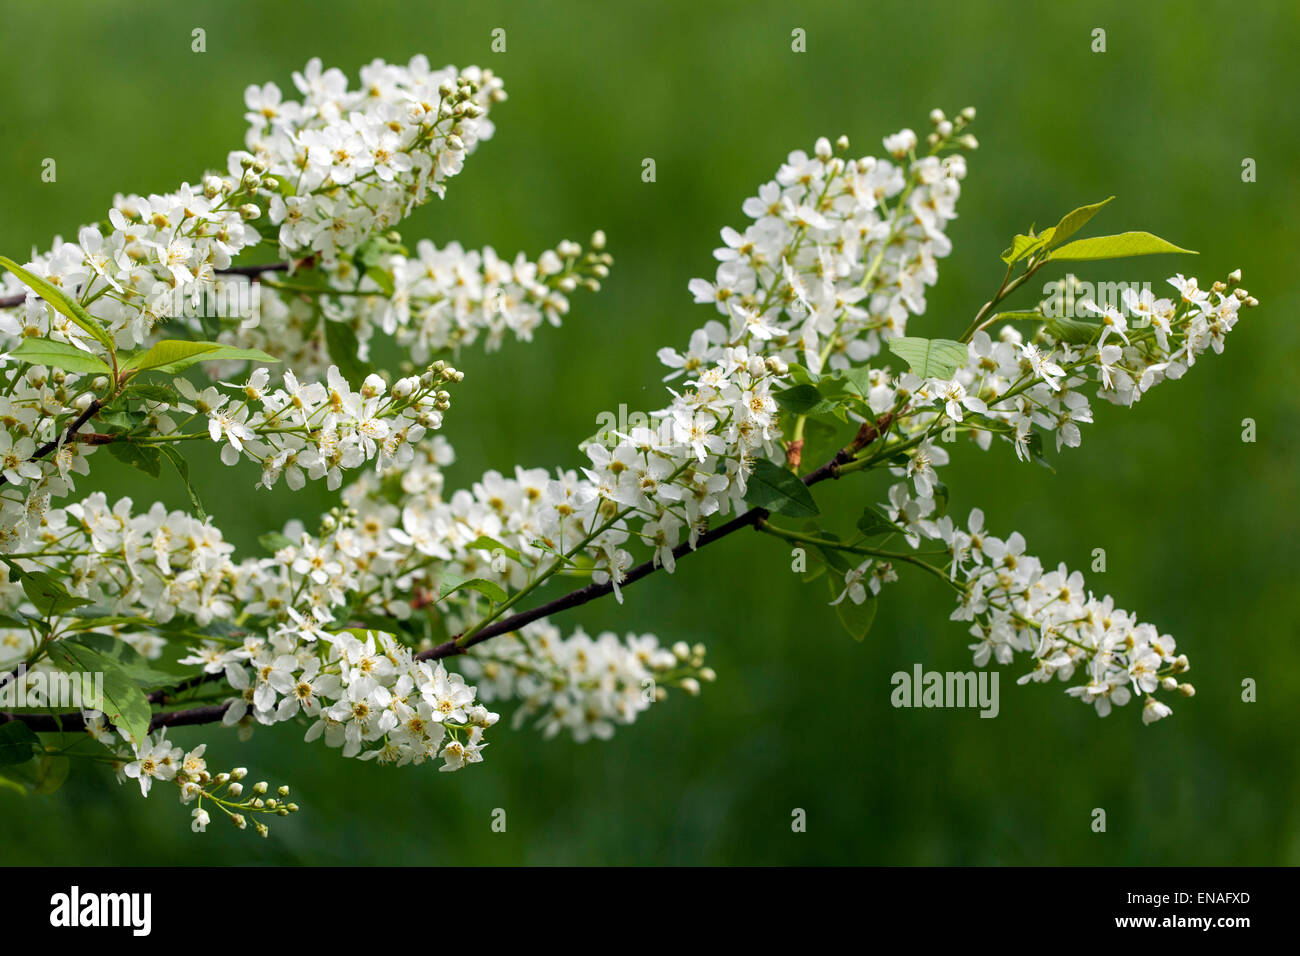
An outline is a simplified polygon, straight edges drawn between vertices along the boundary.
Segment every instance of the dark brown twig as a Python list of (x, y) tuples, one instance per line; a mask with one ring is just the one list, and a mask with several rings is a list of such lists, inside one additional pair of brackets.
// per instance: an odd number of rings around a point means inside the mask
[[(88, 422), (103, 406), (102, 402), (96, 398), (87, 407), (59, 438), (54, 439), (46, 443), (37, 449), (29, 460), (35, 461), (43, 458), (57, 449), (61, 445), (73, 440), (78, 430)], [(7, 483), (7, 478), (0, 474), (0, 485)]]

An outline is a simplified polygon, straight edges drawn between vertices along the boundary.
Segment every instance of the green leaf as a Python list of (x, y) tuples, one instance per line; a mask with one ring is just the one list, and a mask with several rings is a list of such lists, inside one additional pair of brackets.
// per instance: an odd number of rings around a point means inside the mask
[(39, 738), (22, 720), (13, 720), (0, 725), (0, 766), (10, 766), (23, 763), (32, 758), (34, 750), (39, 744)]
[(969, 355), (967, 346), (959, 342), (943, 339), (929, 339), (914, 337), (895, 337), (887, 340), (890, 350), (908, 363), (913, 373), (923, 378), (950, 379), (958, 369), (966, 364)]
[(203, 521), (206, 517), (206, 513), (200, 500), (190, 481), (188, 464), (184, 457), (174, 448), (168, 445), (163, 445), (159, 447), (160, 453), (171, 463), (180, 476), (188, 494), (197, 517)]
[(996, 419), (973, 412), (968, 411), (964, 414), (962, 425), (973, 429), (977, 428), (999, 434), (1008, 434), (1014, 430), (1014, 426), (1001, 419)]
[(116, 458), (138, 469), (156, 479), (160, 476), (161, 460), (161, 452), (154, 446), (134, 444), (127, 441), (117, 441), (108, 446), (111, 454)]
[(1090, 322), (1066, 318), (1057, 318), (1046, 322), (1044, 328), (1056, 341), (1071, 344), (1087, 344), (1096, 341), (1102, 330), (1101, 323)]
[(798, 385), (807, 384), (816, 384), (818, 381), (818, 377), (814, 375), (804, 366), (798, 363), (789, 363), (788, 368), (788, 374), (793, 381)]
[(942, 482), (937, 481), (933, 483), (933, 496), (935, 503), (935, 509), (933, 517), (940, 518), (946, 514), (949, 505), (950, 493), (948, 487)]
[(198, 342), (183, 340), (163, 340), (144, 352), (130, 358), (122, 366), (123, 370), (146, 371), (154, 370), (175, 374), (201, 362), (221, 360), (225, 361), (244, 360), (275, 363), (279, 360), (258, 349), (241, 349), (212, 342)]
[(194, 676), (196, 672), (192, 669), (187, 673), (175, 673), (155, 668), (151, 662), (120, 638), (107, 633), (84, 633), (71, 640), (114, 661), (132, 681), (144, 690), (149, 691), (172, 687)]
[(486, 535), (481, 535), (465, 547), (471, 549), (485, 551), (489, 553), (500, 551), (513, 560), (517, 562), (521, 561), (520, 552)]
[(103, 706), (105, 717), (115, 726), (122, 730), (136, 747), (142, 745), (147, 737), (152, 714), (150, 705), (143, 690), (133, 681), (124, 668), (111, 658), (95, 650), (70, 640), (59, 640), (49, 645), (49, 657), (54, 666), (66, 673), (103, 674)]
[(746, 501), (751, 507), (761, 507), (771, 512), (794, 517), (812, 517), (818, 515), (820, 511), (806, 485), (793, 473), (765, 459), (759, 459), (749, 480)]
[(277, 532), (262, 534), (258, 539), (259, 544), (269, 553), (274, 554), (283, 548), (295, 546), (295, 542), (285, 535)]
[(353, 256), (354, 262), (364, 267), (377, 266), (384, 258), (394, 255), (408, 256), (408, 251), (404, 245), (385, 236), (376, 236), (366, 240), (358, 246)]
[(124, 390), (123, 395), (130, 399), (136, 399), (165, 404), (171, 404), (175, 402), (178, 396), (174, 389), (161, 385), (134, 382)]
[(462, 578), (450, 572), (446, 572), (440, 584), (439, 599), (445, 598), (457, 590), (470, 589), (477, 591), (496, 603), (503, 603), (507, 598), (507, 594), (497, 583), (481, 578)]
[(395, 293), (395, 284), (391, 274), (387, 271), (377, 266), (371, 266), (366, 268), (365, 275), (378, 285), (383, 294), (390, 297)]
[(42, 365), (80, 373), (103, 374), (111, 374), (111, 367), (101, 359), (73, 345), (44, 338), (25, 338), (18, 346), (9, 352), (9, 356), (32, 365)]
[(1099, 210), (1115, 198), (1112, 196), (1100, 202), (1078, 208), (1065, 215), (1056, 225), (1035, 236), (1032, 229), (1030, 235), (1019, 235), (1015, 236), (1011, 247), (1002, 253), (1001, 259), (1010, 265), (1035, 253), (1055, 248), (1085, 225)]
[(192, 358), (195, 362), (203, 360), (198, 357), (213, 351), (219, 347), (216, 343), (179, 340), (165, 340), (157, 343), (148, 349), (125, 360), (121, 366), (123, 370), (133, 370), (146, 371), (176, 364)]
[(36, 760), (31, 759), (5, 768), (6, 776), (0, 779), (1, 784), (26, 796), (30, 794), (49, 795), (57, 791), (67, 778), (71, 764), (69, 758), (54, 754), (39, 754)]
[(357, 386), (369, 375), (372, 370), (369, 364), (359, 358), (360, 345), (354, 330), (348, 323), (332, 321), (327, 318), (323, 318), (325, 340), (331, 362), (338, 366), (339, 371), (350, 384)]
[(810, 384), (801, 384), (773, 393), (773, 397), (779, 406), (796, 415), (805, 415), (819, 404), (822, 400), (822, 395), (816, 387)]
[(898, 532), (902, 530), (874, 506), (869, 505), (864, 508), (863, 512), (856, 523), (856, 527), (865, 535), (869, 537), (884, 534)]
[(1048, 230), (1043, 234), (1043, 238), (1047, 240), (1045, 248), (1050, 249), (1057, 247), (1086, 224), (1101, 209), (1116, 197), (1112, 196), (1099, 202), (1081, 207), (1072, 211), (1064, 216), (1056, 226)]
[[(834, 607), (840, 622), (852, 637), (857, 641), (862, 642), (873, 626), (877, 610), (877, 599), (868, 589), (864, 603), (860, 605), (854, 603), (851, 597), (847, 596)], [(828, 578), (833, 600), (843, 588), (843, 579)]]
[(1051, 259), (1066, 261), (1101, 260), (1154, 254), (1173, 253), (1199, 254), (1194, 251), (1182, 248), (1147, 232), (1137, 231), (1079, 240), (1068, 243), (1052, 252)]
[[(814, 549), (818, 552), (827, 566), (844, 575), (852, 566), (843, 552), (832, 547), (819, 545), (813, 545)], [(839, 536), (818, 526), (810, 521), (804, 528), (805, 533), (830, 541), (840, 543)]]
[(862, 397), (866, 397), (871, 386), (870, 379), (871, 369), (867, 366), (852, 366), (838, 373), (837, 379), (842, 380), (849, 390)]
[(102, 609), (92, 605), (77, 609), (70, 614), (71, 619), (62, 629), (63, 633), (92, 630), (96, 628), (129, 625), (136, 627), (146, 627), (149, 623), (142, 618), (130, 616), (101, 614)]
[(808, 583), (815, 580), (823, 575), (827, 574), (828, 565), (823, 562), (814, 562), (810, 569), (801, 578), (802, 583)]
[(1042, 433), (1036, 430), (1032, 431), (1027, 441), (1027, 448), (1031, 460), (1055, 474), (1055, 469), (1044, 455)]
[(66, 757), (55, 754), (45, 754), (40, 757), (35, 766), (35, 775), (33, 781), (33, 793), (40, 795), (49, 795), (54, 793), (62, 786), (69, 774), (71, 765), (70, 760)]
[(128, 412), (120, 408), (113, 408), (99, 412), (98, 418), (104, 423), (125, 433), (129, 433), (140, 425), (143, 420), (142, 416)]
[(1001, 254), (1000, 258), (1009, 265), (1030, 255), (1045, 245), (1045, 238), (1040, 236), (1017, 234), (1014, 238), (1011, 246)]
[(11, 574), (17, 574), (25, 594), (43, 618), (61, 615), (75, 608), (89, 604), (89, 601), (72, 595), (64, 588), (59, 579), (45, 571), (24, 571), (11, 563)]
[(111, 353), (115, 350), (111, 337), (102, 324), (64, 292), (46, 280), (28, 271), (7, 257), (0, 256), (0, 267), (6, 268), (58, 311), (90, 334)]

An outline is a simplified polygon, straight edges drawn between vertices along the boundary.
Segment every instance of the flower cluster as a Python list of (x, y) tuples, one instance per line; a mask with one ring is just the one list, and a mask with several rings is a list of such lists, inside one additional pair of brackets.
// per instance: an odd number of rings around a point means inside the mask
[(700, 692), (700, 682), (714, 680), (714, 671), (704, 666), (705, 647), (678, 642), (670, 649), (661, 647), (655, 636), (630, 634), (623, 639), (608, 631), (593, 638), (580, 630), (565, 640), (555, 626), (543, 621), (529, 624), (507, 638), (473, 649), (463, 669), (478, 681), (480, 695), (485, 701), (515, 699), (521, 702), (512, 719), (516, 726), (532, 719), (548, 738), (566, 730), (578, 741), (612, 738), (616, 725), (633, 723), (639, 714), (666, 698), (669, 685), (694, 695)]
[(689, 285), (697, 303), (711, 303), (726, 321), (712, 321), (692, 336), (688, 351), (661, 350), (660, 357), (670, 367), (689, 370), (713, 360), (725, 345), (742, 345), (819, 372), (825, 364), (840, 370), (878, 355), (883, 336), (904, 334), (909, 316), (925, 312), (925, 289), (937, 280), (937, 261), (952, 251), (945, 230), (955, 211), (967, 165), (960, 152), (942, 156), (944, 150), (975, 148), (973, 136), (957, 134), (975, 115), (968, 108), (931, 145), (930, 154), (916, 158), (917, 136), (909, 129), (884, 139), (887, 157), (843, 158), (849, 140), (818, 139), (811, 156), (801, 150), (790, 153), (774, 178), (743, 203), (743, 213), (754, 221), (741, 232), (728, 227), (722, 231), (724, 246), (714, 252), (720, 262), (713, 280), (695, 279)]
[[(415, 257), (395, 251), (382, 255), (359, 278), (342, 265), (328, 273), (326, 285), (316, 288), (261, 277), (257, 322), (243, 322), (222, 332), (222, 341), (262, 350), (280, 359), (301, 375), (321, 377), (338, 348), (354, 349), (358, 360), (369, 361), (376, 333), (391, 337), (416, 363), (425, 363), (439, 355), (453, 355), (482, 339), (486, 350), (498, 349), (508, 334), (526, 343), (543, 323), (558, 325), (570, 308), (569, 294), (578, 289), (598, 290), (613, 258), (603, 251), (604, 235), (595, 234), (590, 252), (568, 239), (532, 260), (520, 253), (512, 261), (502, 260), (491, 247), (469, 251), (453, 241), (440, 249), (425, 239), (417, 244)], [(345, 344), (331, 333), (344, 328)]]
[[(1173, 655), (1174, 641), (1114, 607), (1112, 597), (1096, 598), (1082, 588), (1082, 577), (1063, 568), (1045, 571), (1039, 559), (1024, 555), (1024, 539), (1017, 531), (1005, 541), (986, 535), (978, 508), (964, 532), (945, 515), (947, 492), (937, 472), (950, 459), (941, 434), (959, 425), (987, 450), (995, 434), (1013, 443), (1020, 458), (1033, 457), (1041, 432), (1055, 433), (1057, 448), (1080, 445), (1079, 423), (1093, 420), (1084, 386), (1093, 385), (1099, 398), (1129, 406), (1160, 381), (1179, 378), (1205, 348), (1222, 351), (1224, 335), (1235, 325), (1239, 308), (1256, 304), (1235, 273), (1202, 293), (1196, 280), (1177, 275), (1168, 281), (1179, 293), (1179, 302), (1127, 291), (1125, 301), (1134, 321), (1117, 310), (1093, 309), (1103, 320), (1094, 327), (1047, 322), (1030, 343), (1012, 325), (1003, 326), (996, 341), (981, 329), (972, 336), (966, 363), (949, 380), (872, 370), (863, 392), (864, 412), (890, 415), (895, 439), (875, 454), (898, 479), (879, 508), (891, 528), (914, 550), (927, 540), (944, 542), (951, 560), (949, 578), (960, 591), (962, 606), (954, 617), (972, 621), (977, 663), (1009, 663), (1017, 650), (1031, 654), (1035, 669), (1021, 681), (1071, 677), (1078, 666), (1086, 669), (1088, 682), (1069, 691), (1096, 705), (1100, 715), (1130, 699), (1130, 692), (1147, 695), (1142, 715), (1147, 723), (1172, 712), (1152, 695), (1158, 688), (1192, 694), (1192, 687), (1173, 678), (1188, 669), (1186, 657)], [(835, 603), (848, 599), (860, 604), (896, 577), (895, 561), (871, 558), (846, 572), (844, 589)]]
[[(178, 294), (195, 295), (214, 282), (218, 271), (230, 267), (235, 257), (262, 241), (251, 221), (261, 214), (251, 199), (257, 177), (236, 165), (230, 176), (207, 175), (199, 188), (186, 184), (170, 194), (116, 195), (105, 224), (81, 226), (76, 244), (56, 240), (51, 250), (30, 260), (25, 267), (85, 306), (108, 330), (120, 348), (142, 344), (171, 313)], [(101, 347), (67, 316), (53, 309), (34, 292), (8, 273), (1, 273), (0, 289), (6, 296), (25, 294), (20, 305), (0, 310), (0, 343), (39, 337), (73, 344), (92, 353)]]
[(953, 619), (972, 620), (971, 632), (979, 642), (973, 646), (976, 664), (984, 665), (992, 654), (1001, 663), (1008, 663), (1016, 650), (1029, 654), (1034, 668), (1018, 681), (1069, 680), (1077, 670), (1083, 670), (1088, 682), (1068, 689), (1069, 693), (1095, 705), (1099, 715), (1106, 716), (1112, 704), (1124, 705), (1132, 695), (1145, 696), (1142, 719), (1147, 724), (1171, 713), (1171, 709), (1154, 696), (1158, 689), (1192, 695), (1193, 687), (1174, 678), (1190, 668), (1185, 655), (1176, 655), (1174, 639), (1116, 606), (1109, 596), (1098, 598), (1085, 589), (1083, 576), (1061, 564), (1047, 571), (1038, 559), (1025, 553), (1025, 540), (1016, 532), (1004, 540), (982, 534), (983, 515), (977, 508), (971, 514), (967, 532), (952, 530), (944, 541), (955, 555), (967, 554), (971, 560), (967, 566), (953, 565), (969, 586)]
[(340, 488), (344, 472), (375, 460), (377, 467), (400, 466), (412, 460), (414, 447), (428, 431), (441, 427), (443, 411), (450, 406), (450, 394), (441, 387), (464, 376), (440, 362), (421, 375), (402, 378), (389, 385), (378, 374), (369, 375), (355, 391), (333, 365), (328, 368), (326, 383), (301, 384), (292, 372), (286, 372), (282, 389), (269, 389), (269, 374), (261, 368), (238, 388), (237, 397), (231, 398), (210, 387), (200, 393), (183, 381), (175, 383), (189, 401), (178, 406), (180, 410), (205, 415), (212, 440), (222, 444), (222, 462), (234, 465), (243, 455), (262, 466), (261, 486), (271, 488), (282, 475), (291, 489), (300, 489), (307, 479), (325, 478), (330, 489)]
[[(943, 542), (950, 559), (949, 575), (959, 599), (951, 619), (970, 622), (975, 665), (1012, 664), (1017, 653), (1026, 654), (1033, 665), (1017, 682), (1068, 681), (1077, 674), (1084, 679), (1066, 692), (1094, 705), (1101, 717), (1135, 697), (1144, 698), (1142, 716), (1145, 724), (1171, 714), (1171, 708), (1155, 696), (1159, 690), (1193, 696), (1194, 686), (1177, 678), (1191, 667), (1185, 655), (1177, 654), (1175, 640), (1116, 605), (1110, 596), (1097, 597), (1085, 587), (1083, 576), (1061, 564), (1053, 570), (1027, 552), (1025, 539), (1018, 531), (1001, 540), (985, 531), (983, 511), (975, 508), (963, 529), (948, 517), (916, 522), (922, 538)], [(845, 588), (850, 600), (860, 604), (866, 599), (859, 580), (870, 572), (873, 591), (879, 592), (879, 581), (892, 579), (896, 570), (888, 559), (873, 559), (855, 568)]]
[[(1055, 436), (1056, 449), (1080, 445), (1080, 423), (1092, 422), (1092, 412), (1084, 387), (1093, 384), (1099, 399), (1130, 407), (1157, 383), (1180, 378), (1206, 349), (1221, 353), (1227, 333), (1235, 326), (1240, 308), (1256, 302), (1241, 286), (1240, 271), (1202, 291), (1196, 279), (1177, 275), (1167, 280), (1178, 292), (1177, 300), (1124, 289), (1124, 311), (1083, 303), (1101, 318), (1097, 323), (1047, 321), (1034, 340), (1027, 343), (1013, 326), (1003, 326), (996, 341), (982, 330), (973, 335), (967, 364), (950, 380), (920, 381), (913, 375), (901, 385), (911, 408), (938, 407), (952, 422), (964, 422), (967, 412), (976, 412), (972, 432), (985, 448), (990, 443), (994, 421), (1007, 424), (1019, 458), (1030, 458), (1030, 443), (1036, 431)], [(873, 404), (879, 409), (893, 400), (882, 391)]]
[(269, 215), (284, 257), (312, 254), (331, 264), (372, 236), (393, 227), (432, 195), (443, 196), (447, 179), (462, 171), (465, 157), (494, 132), (487, 114), (492, 104), (506, 99), (502, 82), (489, 70), (477, 68), (432, 70), (425, 56), (417, 55), (405, 67), (376, 60), (360, 70), (360, 86), (350, 90), (347, 76), (336, 68), (324, 69), (316, 58), (292, 78), (303, 99), (286, 101), (276, 83), (248, 87), (245, 96), (250, 126), (246, 138), (247, 152), (233, 154), (233, 161), (249, 160), (262, 178), (262, 193), (269, 197)]
[(311, 722), (305, 740), (323, 738), (328, 746), (342, 749), (343, 756), (403, 765), (441, 756), (445, 771), (482, 761), (483, 734), (499, 717), (475, 702), (475, 688), (440, 665), (416, 660), (409, 649), (383, 632), (312, 632), (320, 640), (304, 641), (301, 629), (293, 625), (273, 631), (268, 638), (250, 637), (233, 649), (208, 641), (180, 663), (202, 666), (208, 674), (220, 673), (241, 694), (226, 711), (222, 721), (230, 727), (249, 715), (264, 725), (304, 716)]
[[(252, 785), (250, 795), (245, 796), (243, 782), (249, 771), (241, 767), (214, 775), (209, 771), (205, 757), (206, 744), (201, 744), (187, 752), (167, 739), (165, 729), (159, 731), (140, 746), (131, 746), (129, 754), (120, 751), (118, 736), (100, 720), (89, 721), (90, 735), (115, 755), (110, 760), (120, 782), (130, 779), (137, 781), (144, 796), (148, 795), (155, 781), (172, 784), (178, 787), (181, 804), (196, 803), (191, 815), (192, 832), (204, 832), (211, 821), (211, 815), (204, 805), (205, 801), (225, 815), (232, 824), (241, 830), (247, 827), (249, 816), (287, 816), (299, 810), (299, 805), (285, 799), (290, 794), (287, 786), (278, 787), (276, 796), (267, 797), (268, 785), (262, 780)], [(254, 830), (263, 837), (269, 836), (269, 825), (254, 818)]]

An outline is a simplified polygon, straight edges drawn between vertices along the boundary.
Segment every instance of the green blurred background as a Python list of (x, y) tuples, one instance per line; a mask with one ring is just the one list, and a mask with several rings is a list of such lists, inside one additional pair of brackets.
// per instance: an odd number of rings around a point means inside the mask
[[(186, 811), (164, 792), (149, 800), (81, 767), (54, 797), (0, 796), (0, 864), (456, 863), (1300, 864), (1300, 775), (1296, 762), (1296, 641), (1297, 223), (1299, 131), (1294, 113), (1300, 6), (1260, 4), (709, 3), (412, 3), (4, 4), (5, 55), (0, 61), (0, 249), (18, 258), (104, 213), (114, 191), (165, 191), (223, 161), (243, 135), (243, 87), (273, 79), (289, 93), (291, 72), (316, 55), (350, 73), (373, 57), (489, 65), (504, 77), (511, 98), (494, 113), (498, 135), (475, 154), (444, 200), (420, 211), (403, 234), (531, 253), (604, 227), (617, 265), (600, 296), (578, 296), (564, 328), (459, 363), (468, 375), (444, 431), (458, 448), (455, 484), (516, 464), (572, 466), (601, 409), (660, 407), (658, 346), (680, 343), (712, 313), (690, 302), (687, 279), (712, 273), (719, 228), (742, 222), (739, 205), (791, 150), (847, 132), (858, 156), (904, 124), (923, 130), (930, 107), (978, 106), (977, 137), (948, 259), (917, 334), (956, 334), (1000, 277), (997, 255), (1014, 232), (1113, 193), (1119, 196), (1095, 225), (1104, 230), (1147, 229), (1202, 252), (1198, 259), (1136, 259), (1082, 276), (1153, 281), (1187, 270), (1209, 282), (1240, 266), (1263, 307), (1246, 314), (1226, 349), (1128, 411), (1102, 405), (1082, 447), (1058, 459), (1058, 474), (1016, 463), (1008, 445), (984, 454), (962, 445), (947, 476), (957, 513), (981, 504), (994, 531), (1022, 530), (1037, 554), (1087, 570), (1094, 547), (1106, 548), (1109, 570), (1088, 582), (1178, 637), (1199, 693), (1162, 724), (1144, 728), (1133, 705), (1103, 720), (1052, 685), (1019, 688), (1004, 671), (1000, 714), (891, 709), (889, 675), (900, 668), (969, 669), (964, 629), (947, 621), (949, 594), (911, 575), (887, 592), (869, 640), (858, 645), (839, 629), (821, 584), (802, 586), (776, 541), (734, 537), (629, 590), (625, 605), (594, 604), (560, 622), (706, 642), (720, 679), (698, 699), (676, 696), (607, 743), (577, 744), (501, 727), (483, 765), (455, 775), (347, 761), (288, 726), (259, 732), (248, 745), (213, 727), (175, 733), (183, 744), (209, 739), (209, 762), (290, 783), (304, 811), (261, 839), (220, 826), (192, 836)], [(207, 457), (199, 490), (228, 536), (247, 551), (261, 532), (329, 507), (324, 489), (267, 494)], [(111, 493), (186, 504), (174, 483), (150, 487), (106, 455), (95, 457)], [(823, 508), (844, 523), (888, 484), (884, 476), (822, 488)], [(42, 158), (57, 158), (58, 183), (40, 182)], [(507, 29), (507, 53), (489, 52), (492, 28)], [(656, 158), (658, 182), (640, 181), (641, 158)], [(808, 811), (807, 833), (791, 833), (792, 808)], [(1242, 158), (1257, 160), (1258, 183), (1241, 182)], [(1240, 701), (1242, 679), (1258, 681), (1258, 703)], [(791, 53), (792, 28), (807, 30), (807, 53)], [(193, 28), (207, 30), (207, 53), (190, 52)], [(492, 809), (508, 811), (507, 833), (491, 832)], [(1089, 829), (1094, 807), (1108, 812), (1107, 833)], [(1258, 422), (1258, 442), (1240, 440), (1245, 417)], [(1107, 30), (1107, 52), (1089, 50), (1096, 27)]]

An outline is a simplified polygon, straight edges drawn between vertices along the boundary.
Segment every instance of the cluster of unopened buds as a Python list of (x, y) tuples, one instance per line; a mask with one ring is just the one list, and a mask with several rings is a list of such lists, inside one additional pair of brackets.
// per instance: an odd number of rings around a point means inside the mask
[[(548, 614), (625, 587), (742, 526), (810, 548), (831, 584), (831, 604), (858, 638), (862, 608), (911, 565), (951, 587), (978, 666), (1023, 662), (1023, 682), (1059, 679), (1100, 714), (1139, 697), (1147, 723), (1171, 712), (1161, 693), (1193, 694), (1173, 639), (1086, 589), (1081, 575), (1026, 554), (1023, 536), (987, 534), (979, 508), (955, 523), (940, 472), (959, 433), (986, 450), (1001, 436), (1023, 461), (1079, 444), (1093, 395), (1126, 407), (1222, 345), (1250, 297), (1236, 273), (1206, 289), (1178, 274), (1167, 297), (1129, 291), (1121, 303), (1085, 303), (1085, 321), (994, 308), (1040, 267), (1072, 257), (1072, 236), (1104, 203), (1074, 211), (1051, 230), (1014, 239), (1003, 284), (959, 341), (908, 336), (950, 244), (975, 112), (934, 113), (925, 137), (906, 129), (883, 139), (884, 155), (850, 158), (847, 137), (794, 152), (742, 207), (747, 223), (724, 229), (713, 276), (690, 281), (689, 292), (713, 314), (679, 349), (660, 349), (670, 396), (662, 407), (580, 444), (580, 466), (489, 471), (462, 489), (446, 484), (454, 452), (440, 432), (459, 373), (448, 361), (474, 343), (491, 349), (561, 320), (576, 289), (598, 290), (612, 262), (599, 231), (586, 248), (566, 239), (533, 259), (422, 241), (409, 251), (394, 227), (461, 170), (465, 157), (494, 131), (486, 113), (505, 96), (488, 70), (433, 69), (419, 56), (405, 66), (369, 63), (357, 88), (315, 59), (292, 78), (301, 100), (287, 100), (273, 83), (246, 91), (248, 136), (220, 170), (167, 195), (117, 196), (106, 221), (22, 265), (1, 258), (0, 339), (10, 352), (0, 369), (0, 671), (25, 668), (25, 681), (92, 663), (113, 683), (115, 711), (13, 717), (44, 734), (83, 725), (124, 780), (174, 783), (200, 832), (216, 807), (237, 825), (298, 809), (260, 783), (245, 792), (242, 770), (210, 775), (201, 744), (187, 751), (166, 739), (168, 727), (219, 721), (240, 731), (292, 720), (345, 756), (397, 765), (435, 760), (448, 772), (480, 761), (500, 703), (546, 734), (605, 739), (678, 689), (692, 696), (715, 677), (701, 645), (663, 644), (651, 633), (561, 633)], [(324, 480), (342, 499), (311, 531), (296, 519), (260, 538), (265, 554), (239, 557), (201, 505), (182, 452), (189, 442), (217, 442), (225, 464), (256, 463), (262, 488)], [(186, 484), (191, 511), (74, 492), (101, 448), (156, 479), (166, 465)], [(806, 525), (820, 512), (808, 489), (822, 480), (878, 469), (894, 479), (848, 537)], [(202, 301), (231, 275), (257, 280), (248, 314), (172, 315), (178, 301)], [(525, 611), (522, 602), (561, 576), (587, 579), (580, 590)], [(370, 365), (377, 334), (404, 351), (400, 378)], [(235, 267), (236, 256), (258, 244), (275, 245), (283, 262)], [(1183, 251), (1151, 236), (1142, 252)], [(1104, 236), (1081, 256), (1103, 259)]]
[(91, 735), (115, 755), (108, 759), (120, 780), (132, 779), (139, 783), (142, 795), (148, 796), (155, 781), (176, 785), (182, 805), (196, 804), (191, 812), (191, 830), (204, 833), (212, 818), (208, 807), (214, 807), (238, 829), (246, 829), (251, 818), (256, 832), (263, 837), (269, 836), (269, 826), (258, 817), (287, 816), (300, 810), (299, 805), (287, 799), (290, 791), (287, 785), (280, 786), (274, 796), (267, 796), (269, 785), (264, 781), (255, 782), (246, 793), (243, 782), (249, 771), (240, 767), (227, 772), (211, 773), (204, 758), (207, 744), (201, 744), (188, 752), (167, 740), (164, 728), (140, 746), (132, 747), (129, 755), (116, 755), (120, 741), (117, 735), (100, 720), (93, 720), (87, 725)]

